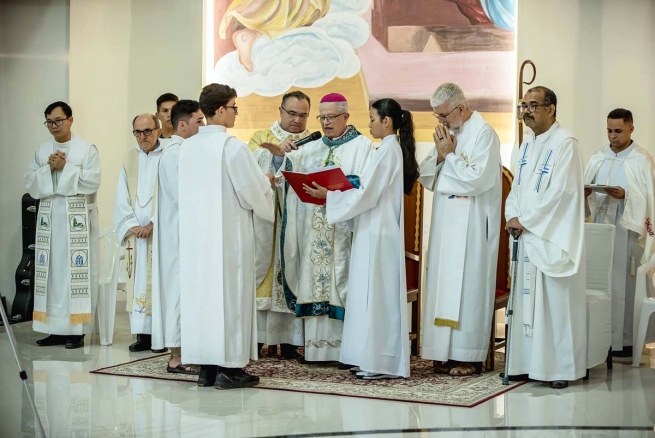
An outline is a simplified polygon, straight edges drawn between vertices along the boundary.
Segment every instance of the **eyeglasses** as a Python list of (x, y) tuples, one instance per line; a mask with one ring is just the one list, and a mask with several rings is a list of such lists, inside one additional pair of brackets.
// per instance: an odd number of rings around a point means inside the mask
[(142, 135), (146, 136), (146, 137), (151, 135), (154, 131), (153, 129), (146, 129), (144, 130), (133, 130), (132, 132), (135, 137), (139, 137)]
[(546, 107), (551, 105), (549, 104), (541, 104), (531, 103), (529, 104), (523, 103), (517, 105), (517, 115), (520, 120), (521, 118), (521, 114), (525, 112), (533, 113), (538, 109), (536, 108), (542, 106)]
[(288, 114), (292, 119), (298, 118), (303, 120), (308, 118), (309, 116), (309, 114), (302, 113), (302, 114), (297, 113), (294, 111), (288, 111), (283, 107), (279, 107)]
[(340, 113), (342, 114), (334, 115), (325, 115), (327, 116), (320, 115), (315, 118), (321, 123), (331, 123), (337, 118), (347, 113)]
[(235, 105), (231, 106), (227, 106), (226, 104), (225, 108), (232, 108), (234, 111), (236, 116), (237, 114), (238, 116), (238, 107)]
[(454, 108), (448, 113), (446, 115), (438, 114), (434, 112), (432, 114), (435, 118), (440, 119), (446, 119), (451, 113), (460, 108), (460, 105), (459, 105)]
[(65, 119), (46, 120), (44, 123), (45, 126), (49, 128), (51, 128), (57, 126), (57, 127), (62, 125), (64, 121), (71, 119), (69, 118), (63, 118)]

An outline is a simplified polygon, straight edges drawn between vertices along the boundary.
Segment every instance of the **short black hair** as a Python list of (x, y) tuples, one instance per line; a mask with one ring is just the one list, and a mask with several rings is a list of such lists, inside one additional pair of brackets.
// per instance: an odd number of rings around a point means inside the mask
[(537, 86), (530, 88), (527, 92), (541, 91), (544, 95), (544, 104), (548, 106), (553, 105), (555, 106), (555, 110), (554, 117), (558, 116), (557, 115), (557, 97), (554, 91), (544, 86)]
[(629, 124), (633, 124), (633, 117), (632, 112), (626, 109), (620, 108), (618, 108), (613, 110), (608, 114), (607, 118), (610, 119), (622, 119), (625, 123)]
[(180, 100), (179, 99), (175, 94), (171, 93), (164, 93), (157, 99), (156, 104), (157, 108), (157, 112), (159, 112), (161, 105), (165, 102), (174, 101), (172, 102), (177, 102)]
[(184, 121), (188, 123), (193, 113), (197, 112), (201, 108), (198, 102), (194, 100), (183, 99), (178, 101), (172, 108), (171, 113), (171, 121), (173, 129), (176, 133), (178, 125), (180, 121)]
[(200, 109), (207, 118), (213, 117), (218, 109), (227, 105), (230, 100), (237, 97), (237, 94), (235, 89), (227, 85), (213, 83), (204, 87), (199, 98)]
[[(160, 129), (161, 127), (161, 122), (158, 117), (157, 117), (153, 114), (148, 114), (152, 119), (155, 124), (155, 128), (153, 129)], [(134, 129), (134, 124), (136, 120), (140, 115), (140, 114), (136, 116), (135, 116), (132, 122), (132, 126)]]
[(47, 119), (47, 117), (53, 110), (57, 108), (61, 108), (64, 113), (68, 119), (69, 118), (72, 117), (73, 113), (72, 112), (72, 108), (65, 102), (61, 101), (57, 101), (47, 106), (44, 112), (44, 115)]
[(288, 93), (284, 95), (282, 99), (281, 106), (285, 106), (284, 105), (289, 98), (295, 98), (299, 100), (306, 100), (311, 108), (311, 101), (308, 95), (300, 91), (296, 90)]

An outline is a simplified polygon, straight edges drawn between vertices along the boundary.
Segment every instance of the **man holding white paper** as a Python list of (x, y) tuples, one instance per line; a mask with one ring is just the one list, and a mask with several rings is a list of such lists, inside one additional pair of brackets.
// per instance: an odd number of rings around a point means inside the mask
[[(347, 288), (352, 234), (346, 223), (328, 224), (324, 206), (301, 202), (298, 196), (288, 184), (280, 171), (277, 175), (279, 184), (283, 189), (283, 206), (280, 255), (281, 261), (281, 278), (286, 306), (299, 318), (304, 318), (305, 361), (339, 361)], [(361, 134), (354, 126), (348, 124), (348, 104), (344, 96), (332, 92), (321, 99), (318, 119), (325, 134), (322, 139), (311, 142), (297, 149), (293, 141), (287, 139), (272, 153), (286, 156), (280, 170), (306, 172), (333, 165), (340, 167), (356, 187), (373, 149), (372, 142)]]
[[(616, 228), (612, 277), (612, 349), (615, 356), (632, 357), (634, 299), (637, 267), (649, 260), (655, 251), (652, 224), (655, 213), (653, 172), (655, 171), (655, 164), (650, 154), (631, 139), (634, 129), (632, 112), (619, 108), (610, 112), (607, 118), (607, 130), (609, 145), (603, 147), (591, 157), (585, 172), (585, 192), (588, 208), (587, 212), (595, 223), (614, 224)], [(590, 189), (591, 185), (610, 186), (602, 190)]]

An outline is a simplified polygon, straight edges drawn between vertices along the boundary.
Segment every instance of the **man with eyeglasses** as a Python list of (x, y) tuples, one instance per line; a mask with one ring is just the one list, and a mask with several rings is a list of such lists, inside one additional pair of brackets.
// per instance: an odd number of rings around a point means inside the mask
[[(631, 138), (634, 128), (632, 111), (618, 108), (608, 114), (606, 124), (609, 143), (592, 156), (585, 171), (585, 186), (593, 184), (607, 187), (598, 189), (586, 188), (585, 193), (589, 210), (588, 214), (595, 223), (602, 223), (615, 225), (614, 257), (612, 271), (612, 355), (619, 357), (632, 357), (634, 300), (636, 283), (636, 271), (641, 264), (649, 260), (655, 252), (655, 245), (652, 223), (655, 218), (655, 191), (653, 177), (655, 166), (653, 159), (649, 152), (634, 142)], [(655, 326), (651, 325), (647, 342), (653, 342)]]
[(577, 139), (556, 121), (557, 97), (553, 91), (543, 86), (537, 86), (527, 91), (519, 107), (519, 113), (532, 132), (526, 136), (517, 157), (515, 175), (505, 209), (506, 229), (519, 238), (518, 275), (512, 280), (515, 293), (512, 332), (508, 334), (510, 343), (509, 380), (522, 380), (531, 379), (550, 382), (550, 387), (557, 389), (566, 388), (569, 382), (584, 377), (587, 369), (586, 352), (586, 279), (584, 240), (585, 215), (582, 159)]
[(185, 140), (197, 134), (200, 127), (204, 125), (204, 116), (197, 101), (184, 99), (179, 101), (172, 107), (170, 116), (174, 129), (170, 141), (163, 149), (160, 160), (156, 198), (157, 209), (153, 232), (153, 268), (155, 272), (153, 286), (152, 348), (156, 350), (170, 347), (171, 353), (167, 368), (168, 373), (198, 374), (197, 367), (181, 364), (180, 287), (178, 185), (178, 164), (180, 151)]
[[(283, 175), (278, 171), (278, 185), (283, 188), (281, 240), (280, 244), (281, 276), (284, 300), (281, 304), (295, 313), (296, 317), (304, 319), (304, 361), (339, 361), (345, 310), (352, 235), (351, 230), (346, 223), (328, 224), (324, 206), (302, 203), (293, 190), (285, 186)], [(356, 188), (370, 155), (374, 150), (371, 140), (361, 134), (353, 125), (349, 125), (348, 103), (342, 94), (332, 93), (323, 97), (319, 105), (319, 119), (324, 133), (323, 138), (297, 148), (292, 140), (285, 140), (274, 153), (285, 156), (280, 170), (305, 172), (328, 166), (339, 166)], [(341, 365), (350, 368), (349, 364)]]
[(464, 93), (457, 84), (445, 83), (438, 87), (430, 101), (439, 124), (433, 135), (435, 146), (420, 166), (420, 181), (426, 189), (434, 192), (432, 217), (428, 253), (427, 286), (425, 290), (425, 305), (421, 357), (433, 361), (435, 373), (463, 376), (481, 372), (482, 364), (487, 355), (494, 306), (501, 206), (502, 201), (500, 141), (494, 130), (479, 113), (470, 109)]
[[(156, 185), (159, 162), (164, 148), (160, 142), (161, 122), (155, 115), (146, 113), (136, 116), (132, 123), (132, 132), (136, 139), (136, 144), (125, 154), (119, 176), (114, 209), (114, 227), (122, 245), (126, 247), (125, 267), (127, 276), (127, 310), (130, 319), (131, 333), (136, 335), (136, 341), (128, 347), (131, 352), (138, 352), (152, 349), (151, 335), (152, 331), (152, 283), (158, 279), (152, 277), (152, 239), (156, 200)], [(156, 353), (165, 352), (166, 348), (151, 350)]]
[[(272, 223), (254, 216), (256, 253), (257, 315), (259, 349), (264, 344), (271, 346), (281, 345), (281, 355), (289, 360), (298, 356), (296, 347), (304, 344), (302, 319), (295, 318), (295, 313), (286, 307), (280, 274), (280, 263), (279, 250), (282, 219), (278, 212), (282, 211), (282, 187), (276, 188), (276, 221)], [(285, 140), (295, 141), (308, 136), (307, 123), (311, 105), (309, 96), (300, 91), (293, 91), (284, 95), (279, 109), (280, 121), (275, 121), (270, 128), (256, 132), (248, 144), (263, 173), (276, 174), (285, 157), (273, 154)]]
[(96, 204), (96, 193), (100, 185), (101, 169), (98, 151), (95, 146), (76, 136), (71, 131), (73, 120), (72, 108), (66, 103), (59, 101), (51, 104), (45, 110), (45, 124), (53, 138), (41, 145), (36, 151), (25, 176), (26, 187), (32, 197), (40, 200), (37, 222), (35, 253), (35, 275), (33, 325), (35, 331), (48, 334), (46, 338), (36, 341), (39, 346), (64, 345), (68, 349), (83, 348), (85, 334), (91, 333), (98, 291), (99, 241), (98, 215)]
[(226, 85), (213, 83), (204, 87), (199, 98), (200, 107), (207, 120), (207, 126), (200, 127), (198, 134), (186, 140), (181, 148), (178, 164), (179, 192), (179, 214), (182, 362), (201, 365), (198, 386), (211, 386), (223, 390), (253, 386), (259, 382), (259, 378), (243, 371), (251, 358), (257, 360), (255, 289), (255, 259), (253, 215), (272, 222), (274, 218), (273, 207), (272, 175), (264, 176), (247, 145), (226, 132), (234, 126), (237, 113), (236, 90)]

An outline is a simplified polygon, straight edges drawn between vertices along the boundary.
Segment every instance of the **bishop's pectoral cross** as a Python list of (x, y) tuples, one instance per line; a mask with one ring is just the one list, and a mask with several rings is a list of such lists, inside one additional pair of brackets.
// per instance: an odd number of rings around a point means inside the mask
[(129, 241), (126, 249), (127, 253), (127, 264), (126, 268), (128, 276), (131, 279), (132, 274), (133, 270), (133, 255), (131, 251), (135, 248), (130, 247), (132, 246), (129, 243)]
[(541, 186), (542, 181), (544, 176), (550, 172), (550, 167), (548, 163), (553, 153), (553, 149), (549, 150), (544, 161), (539, 167), (539, 176), (536, 183), (535, 188), (536, 193), (540, 192)]

